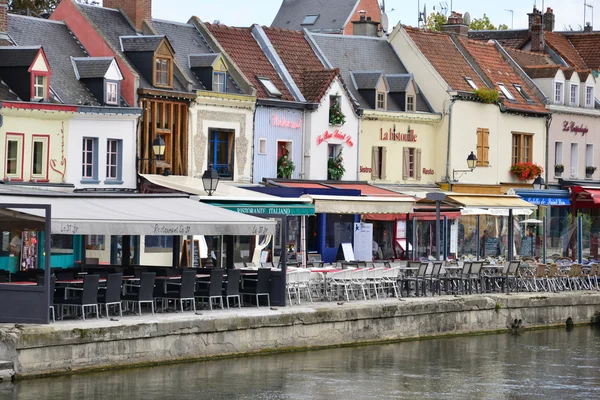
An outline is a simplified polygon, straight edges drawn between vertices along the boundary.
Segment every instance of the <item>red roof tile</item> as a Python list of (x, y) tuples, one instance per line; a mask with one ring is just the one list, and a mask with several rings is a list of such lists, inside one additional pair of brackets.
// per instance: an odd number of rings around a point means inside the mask
[(545, 78), (554, 78), (561, 66), (558, 65), (550, 65), (546, 66), (524, 66), (523, 69), (527, 74), (530, 78), (534, 79)]
[(555, 51), (571, 66), (580, 69), (587, 69), (588, 66), (580, 54), (566, 36), (562, 34), (550, 32), (546, 32), (546, 43)]
[(327, 184), (330, 186), (339, 189), (352, 189), (361, 191), (361, 195), (365, 196), (384, 197), (406, 197), (410, 198), (410, 196), (404, 196), (396, 192), (380, 188), (367, 184), (345, 184), (341, 183), (339, 184)]
[(486, 87), (485, 83), (480, 79), (478, 75), (465, 59), (453, 42), (448, 34), (436, 32), (425, 31), (410, 27), (404, 27), (412, 40), (423, 54), (451, 88), (451, 89), (469, 92), (473, 91), (472, 87), (466, 82), (465, 77), (471, 78), (478, 87)]
[[(506, 88), (513, 96), (516, 100), (512, 101), (507, 99), (504, 103), (507, 109), (518, 111), (547, 113), (545, 106), (541, 103), (529, 89), (520, 77), (515, 72), (504, 58), (500, 54), (494, 43), (486, 43), (479, 41), (470, 40), (460, 37), (459, 39), (463, 45), (490, 80), (495, 85), (497, 90), (501, 93), (497, 84), (502, 82)], [(533, 101), (527, 102), (514, 87), (514, 84), (520, 85)]]
[(269, 78), (282, 94), (281, 100), (293, 101), (295, 100), (275, 70), (273, 66), (262, 51), (251, 33), (251, 28), (241, 28), (205, 23), (210, 32), (217, 40), (226, 52), (242, 71), (244, 74), (256, 88), (258, 98), (271, 98), (265, 91), (263, 87), (258, 80), (257, 76)]
[(570, 42), (580, 56), (585, 62), (587, 68), (600, 69), (600, 33), (580, 33), (566, 34), (564, 35)]
[(556, 63), (552, 62), (546, 54), (529, 52), (524, 51), (505, 47), (505, 49), (507, 52), (516, 63), (522, 67), (527, 66), (541, 66), (552, 65)]

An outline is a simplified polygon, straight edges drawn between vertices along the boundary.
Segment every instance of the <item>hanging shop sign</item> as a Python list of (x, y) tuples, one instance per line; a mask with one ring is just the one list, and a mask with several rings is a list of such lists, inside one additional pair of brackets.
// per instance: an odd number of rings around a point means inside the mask
[(388, 132), (384, 132), (383, 128), (380, 129), (380, 140), (385, 141), (389, 141), (412, 142), (417, 142), (417, 136), (414, 131), (409, 128), (407, 133), (396, 132), (394, 126), (393, 130), (391, 127)]
[(576, 121), (564, 121), (563, 124), (563, 131), (567, 132), (580, 133), (581, 133), (583, 137), (589, 131), (587, 126), (582, 125), (576, 125)]
[(292, 129), (300, 129), (302, 125), (302, 119), (300, 118), (296, 121), (289, 120), (276, 114), (274, 114), (271, 118), (271, 125), (275, 127), (287, 128)]
[(333, 140), (341, 140), (342, 144), (346, 144), (349, 147), (353, 147), (354, 143), (351, 135), (343, 133), (336, 129), (335, 131), (331, 132), (327, 130), (321, 135), (317, 136), (317, 146), (325, 142), (329, 142)]

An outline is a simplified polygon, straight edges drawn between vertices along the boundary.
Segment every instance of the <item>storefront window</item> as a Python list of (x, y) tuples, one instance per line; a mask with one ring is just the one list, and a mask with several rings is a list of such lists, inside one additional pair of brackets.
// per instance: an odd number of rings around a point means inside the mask
[(326, 245), (327, 248), (338, 248), (341, 243), (353, 243), (353, 226), (355, 219), (355, 215), (331, 214), (327, 214)]
[(149, 248), (172, 249), (173, 243), (173, 236), (144, 236), (145, 248)]
[(73, 254), (74, 244), (73, 239), (73, 235), (51, 235), (51, 254)]
[(88, 235), (86, 238), (86, 250), (105, 250), (105, 236), (101, 235)]
[(373, 239), (377, 245), (378, 249), (375, 259), (389, 260), (394, 258), (394, 254), (392, 245), (393, 237), (393, 232), (395, 224), (395, 221), (368, 221), (373, 224)]

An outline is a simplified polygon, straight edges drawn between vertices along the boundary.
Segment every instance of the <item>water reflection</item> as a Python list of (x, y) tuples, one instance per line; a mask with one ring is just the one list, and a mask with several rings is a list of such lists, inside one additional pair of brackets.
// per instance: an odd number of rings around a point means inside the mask
[(140, 400), (163, 399), (319, 399), (327, 400), (347, 398), (354, 399), (461, 399), (470, 398), (493, 399), (583, 399), (600, 398), (600, 329), (577, 328), (569, 332), (558, 330), (527, 332), (520, 336), (502, 335), (468, 337), (374, 346), (223, 360), (20, 382), (15, 385), (0, 385), (0, 398), (24, 400), (57, 399), (117, 399)]

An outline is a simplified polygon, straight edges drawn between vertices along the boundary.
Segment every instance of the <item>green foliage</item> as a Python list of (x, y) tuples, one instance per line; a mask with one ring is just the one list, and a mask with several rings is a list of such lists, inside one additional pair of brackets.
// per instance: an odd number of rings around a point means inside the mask
[(329, 112), (329, 123), (332, 125), (337, 125), (342, 126), (345, 122), (345, 116), (342, 112), (339, 103), (339, 98), (335, 97), (337, 98), (331, 106)]
[(474, 92), (481, 101), (488, 104), (497, 103), (499, 99), (499, 95), (498, 90), (494, 89), (481, 88), (474, 91)]
[(8, 5), (10, 11), (15, 12), (22, 13), (26, 13), (30, 12), (38, 15), (51, 12), (57, 7), (61, 0), (9, 0)]
[(344, 169), (343, 163), (342, 148), (336, 157), (329, 159), (328, 164), (328, 180), (340, 180), (342, 176), (343, 176), (345, 172), (345, 167)]
[(502, 24), (497, 28), (491, 22), (488, 16), (485, 13), (482, 18), (473, 18), (469, 26), (469, 30), (507, 30), (509, 26)]
[(588, 175), (594, 174), (597, 168), (593, 166), (586, 166), (586, 174), (590, 174)]
[(556, 164), (555, 167), (555, 173), (560, 173), (564, 172), (564, 165), (562, 164)]
[(291, 179), (292, 175), (295, 170), (295, 166), (293, 161), (289, 160), (287, 151), (283, 151), (285, 152), (278, 158), (277, 163), (277, 177), (284, 179)]
[(439, 12), (432, 12), (427, 18), (427, 23), (425, 26), (426, 29), (434, 31), (439, 31), (441, 30), (441, 26), (447, 23), (447, 17), (443, 14)]

